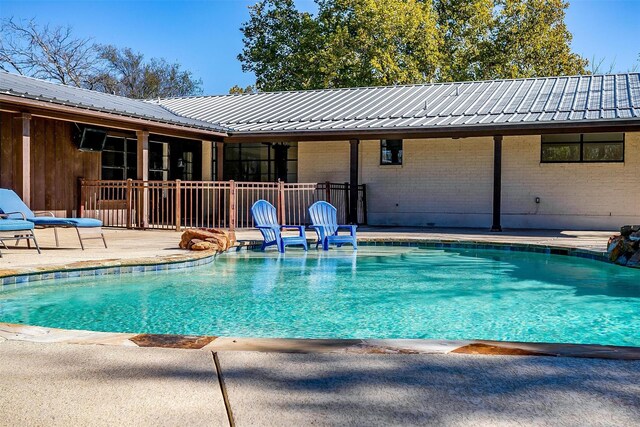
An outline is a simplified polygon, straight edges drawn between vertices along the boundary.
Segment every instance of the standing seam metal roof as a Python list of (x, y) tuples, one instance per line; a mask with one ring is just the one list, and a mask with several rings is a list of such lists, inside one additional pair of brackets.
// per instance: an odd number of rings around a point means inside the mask
[(142, 119), (168, 124), (217, 132), (226, 133), (227, 129), (211, 121), (205, 121), (175, 114), (158, 103), (152, 103), (141, 100), (128, 98), (70, 86), (24, 76), (9, 73), (2, 71), (0, 75), (0, 93), (16, 97), (47, 102), (54, 104), (76, 107), (89, 110)]
[(640, 119), (640, 72), (613, 75), (573, 76), (396, 86), (280, 92), (267, 92), (254, 94), (211, 96), (163, 99), (154, 102), (181, 116), (222, 125), (233, 133), (274, 132), (313, 130), (325, 130), (462, 127), (476, 125), (549, 123), (628, 119)]

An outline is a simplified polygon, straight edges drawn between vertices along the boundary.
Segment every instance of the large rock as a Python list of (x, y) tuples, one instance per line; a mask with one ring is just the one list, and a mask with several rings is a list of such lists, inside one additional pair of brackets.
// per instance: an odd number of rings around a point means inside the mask
[(229, 249), (234, 244), (233, 240), (225, 230), (215, 229), (199, 228), (197, 229), (189, 229), (183, 232), (179, 246), (180, 248), (199, 251), (206, 250), (211, 250), (219, 252), (223, 252)]
[(609, 238), (608, 245), (608, 255), (610, 260), (617, 264), (630, 267), (640, 268), (640, 226), (623, 226), (620, 235), (615, 235)]

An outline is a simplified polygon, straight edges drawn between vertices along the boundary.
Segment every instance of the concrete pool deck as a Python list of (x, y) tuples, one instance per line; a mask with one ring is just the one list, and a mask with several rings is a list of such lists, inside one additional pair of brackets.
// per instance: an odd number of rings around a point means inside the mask
[(410, 425), (477, 426), (523, 425), (583, 426), (637, 425), (640, 420), (640, 361), (622, 361), (568, 358), (411, 354), (306, 354), (243, 352), (216, 352), (217, 364), (211, 351), (132, 348), (89, 345), (45, 344), (5, 341), (0, 343), (0, 425), (14, 426), (123, 425), (149, 426), (168, 425), (230, 425), (229, 412), (236, 426), (307, 425)]

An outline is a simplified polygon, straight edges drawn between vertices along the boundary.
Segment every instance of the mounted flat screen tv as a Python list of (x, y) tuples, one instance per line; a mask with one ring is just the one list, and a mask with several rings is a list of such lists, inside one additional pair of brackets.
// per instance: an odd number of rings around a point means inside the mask
[(103, 150), (107, 136), (107, 132), (103, 130), (88, 128), (84, 128), (79, 139), (78, 147), (80, 151), (85, 151), (98, 152)]

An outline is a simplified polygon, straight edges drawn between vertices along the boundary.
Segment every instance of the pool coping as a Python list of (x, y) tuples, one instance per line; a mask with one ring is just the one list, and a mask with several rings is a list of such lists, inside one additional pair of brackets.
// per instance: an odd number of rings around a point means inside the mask
[(145, 334), (106, 332), (62, 329), (6, 323), (0, 323), (0, 345), (5, 341), (23, 341), (39, 343), (60, 343), (82, 345), (100, 345), (209, 351), (216, 352), (243, 351), (290, 353), (337, 353), (360, 354), (443, 354), (492, 355), (564, 357), (622, 360), (640, 360), (640, 347), (631, 347), (583, 344), (540, 343), (475, 340), (396, 339), (318, 339), (233, 337), (181, 335)]
[[(0, 343), (5, 340), (25, 341), (45, 343), (51, 342), (75, 344), (112, 345), (135, 347), (153, 347), (219, 351), (246, 351), (306, 353), (327, 352), (367, 354), (465, 354), (541, 356), (595, 358), (626, 360), (640, 360), (640, 347), (630, 347), (586, 344), (534, 343), (480, 340), (387, 339), (306, 339), (284, 338), (254, 338), (122, 333), (62, 329), (18, 324), (0, 323)], [(0, 271), (0, 291), (16, 288), (40, 280), (115, 274), (141, 273), (195, 267), (213, 262), (218, 253), (208, 251), (154, 258), (103, 260), (73, 263), (61, 266), (48, 266), (11, 275), (4, 271)], [(435, 249), (475, 249), (526, 252), (579, 257), (614, 264), (609, 261), (606, 253), (595, 249), (513, 242), (491, 242), (462, 239), (449, 239), (365, 238), (358, 241), (359, 246), (378, 246), (411, 247)], [(240, 241), (231, 251), (253, 250), (259, 247), (261, 241)]]

